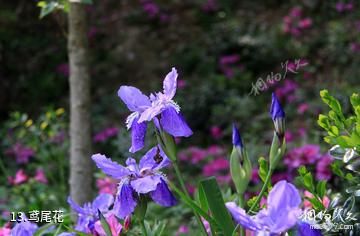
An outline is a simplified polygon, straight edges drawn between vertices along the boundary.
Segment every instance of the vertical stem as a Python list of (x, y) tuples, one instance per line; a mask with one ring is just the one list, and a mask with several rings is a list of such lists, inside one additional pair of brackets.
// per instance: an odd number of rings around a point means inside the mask
[[(183, 179), (177, 163), (178, 162), (174, 161), (173, 164), (177, 178), (185, 195), (190, 198), (191, 198), (190, 194), (189, 194)], [(202, 221), (201, 220), (200, 216), (193, 210), (194, 214), (198, 224), (199, 224), (201, 231), (204, 235), (208, 235), (205, 227)]]
[[(238, 203), (240, 207), (244, 209), (245, 202), (244, 197), (244, 195), (243, 194), (239, 194), (238, 197)], [(239, 230), (240, 234), (240, 236), (245, 236), (245, 228), (240, 226)]]
[(268, 185), (273, 171), (272, 168), (269, 168), (267, 175), (261, 190), (254, 203), (250, 208), (248, 212), (251, 212), (260, 201), (266, 190)]
[(143, 234), (143, 236), (147, 236), (147, 232), (144, 222), (144, 220), (140, 220), (141, 229)]

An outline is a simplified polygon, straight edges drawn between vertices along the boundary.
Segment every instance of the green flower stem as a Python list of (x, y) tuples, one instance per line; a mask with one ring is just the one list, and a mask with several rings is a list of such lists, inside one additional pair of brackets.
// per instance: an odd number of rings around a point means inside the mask
[(144, 236), (147, 236), (147, 231), (145, 225), (144, 220), (139, 220), (140, 222), (142, 233)]
[(264, 194), (267, 188), (270, 181), (273, 170), (272, 167), (271, 169), (270, 167), (265, 180), (261, 190), (259, 194), (256, 198), (255, 202), (253, 204), (250, 208), (248, 212), (252, 212), (256, 206), (260, 201)]
[[(191, 199), (191, 197), (187, 190), (186, 186), (183, 179), (177, 163), (178, 162), (174, 161), (173, 164), (177, 178), (181, 186), (182, 190), (187, 197)], [(202, 233), (207, 236), (208, 235), (205, 227), (198, 213), (193, 209), (193, 212), (195, 216), (196, 220), (200, 227)]]
[[(244, 199), (244, 195), (243, 194), (239, 194), (238, 197), (238, 205), (242, 208), (244, 208), (245, 203)], [(240, 226), (239, 228), (240, 236), (245, 236), (245, 228)]]

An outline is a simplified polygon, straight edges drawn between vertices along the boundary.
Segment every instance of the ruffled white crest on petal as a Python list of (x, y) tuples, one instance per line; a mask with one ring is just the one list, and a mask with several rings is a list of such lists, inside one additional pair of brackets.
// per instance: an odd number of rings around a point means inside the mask
[(130, 129), (135, 119), (139, 117), (139, 112), (134, 112), (132, 113), (127, 117), (126, 122), (126, 126), (128, 130)]

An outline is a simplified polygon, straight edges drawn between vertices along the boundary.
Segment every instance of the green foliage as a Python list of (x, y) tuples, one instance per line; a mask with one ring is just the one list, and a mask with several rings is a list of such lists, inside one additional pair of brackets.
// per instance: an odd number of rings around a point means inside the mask
[[(27, 212), (31, 210), (45, 209), (50, 210), (56, 210), (65, 205), (65, 201), (66, 195), (58, 193), (67, 192), (67, 152), (69, 145), (66, 137), (67, 125), (63, 107), (58, 109), (50, 109), (40, 116), (35, 120), (30, 119), (28, 115), (23, 113), (17, 112), (12, 113), (9, 120), (5, 122), (0, 132), (4, 139), (1, 140), (0, 147), (7, 156), (0, 158), (0, 167), (4, 174), (0, 176), (0, 182), (7, 183), (9, 177), (14, 177), (17, 171), (22, 168), (29, 178), (26, 183), (15, 185), (1, 190), (0, 198), (5, 199), (6, 205), (0, 205), (0, 210), (9, 210), (2, 208), (7, 205), (11, 206), (13, 210)], [(7, 152), (14, 149), (17, 144), (31, 149), (34, 153), (30, 158), (27, 164), (20, 168), (16, 162), (16, 155)], [(49, 184), (40, 183), (34, 179), (35, 174), (39, 167), (43, 170)]]
[(40, 17), (41, 18), (42, 18), (58, 10), (63, 11), (66, 13), (69, 11), (70, 3), (71, 2), (77, 2), (85, 4), (91, 4), (94, 2), (91, 0), (45, 0), (43, 1), (39, 1), (37, 4), (37, 6), (41, 8)]
[[(259, 166), (259, 171), (258, 171), (260, 179), (261, 179), (263, 183), (265, 183), (266, 177), (268, 173), (269, 169), (268, 163), (265, 159), (264, 157), (260, 157), (258, 160)], [(269, 181), (268, 184), (268, 190), (270, 190), (271, 186), (271, 181)]]
[(308, 191), (314, 196), (312, 197), (306, 197), (306, 199), (310, 201), (313, 206), (315, 210), (320, 211), (324, 210), (325, 208), (323, 204), (322, 203), (322, 198), (325, 194), (326, 188), (326, 183), (327, 182), (323, 181), (318, 182), (316, 186), (315, 186), (313, 177), (311, 172), (308, 171), (305, 166), (301, 166), (298, 170), (299, 175), (296, 179), (297, 183)]
[(46, 16), (57, 10), (61, 10), (67, 12), (68, 12), (69, 8), (69, 1), (67, 0), (48, 0), (44, 1), (39, 1), (37, 4), (37, 6), (41, 8), (40, 17), (41, 18), (45, 17)]
[(318, 120), (318, 124), (329, 134), (323, 139), (328, 143), (332, 145), (338, 145), (342, 148), (360, 149), (360, 99), (359, 94), (354, 93), (351, 97), (350, 100), (354, 114), (347, 117), (344, 116), (341, 106), (338, 100), (329, 94), (328, 90), (322, 90), (320, 93), (322, 100), (329, 106), (330, 110), (327, 115), (320, 114)]
[(235, 227), (233, 223), (232, 219), (225, 205), (222, 195), (221, 191), (214, 177), (212, 177), (201, 181), (199, 187), (202, 188), (208, 205), (212, 215), (217, 223), (217, 225), (221, 231), (221, 235), (228, 236), (232, 236), (233, 231)]

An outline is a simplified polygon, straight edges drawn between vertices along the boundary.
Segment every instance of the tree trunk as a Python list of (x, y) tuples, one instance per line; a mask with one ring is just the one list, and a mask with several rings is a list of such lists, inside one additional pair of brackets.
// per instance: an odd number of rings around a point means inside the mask
[(90, 89), (89, 60), (88, 59), (87, 22), (85, 8), (84, 4), (70, 2), (70, 7), (68, 17), (69, 36), (68, 37), (68, 52), (70, 68), (70, 75), (69, 79), (70, 89), (70, 182), (70, 194), (74, 201), (80, 204), (90, 201), (92, 197), (92, 162), (90, 157), (91, 153), (91, 142)]

